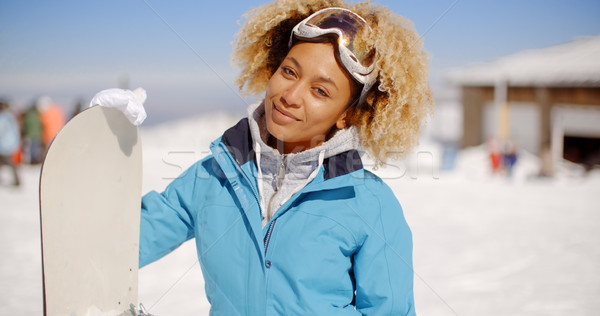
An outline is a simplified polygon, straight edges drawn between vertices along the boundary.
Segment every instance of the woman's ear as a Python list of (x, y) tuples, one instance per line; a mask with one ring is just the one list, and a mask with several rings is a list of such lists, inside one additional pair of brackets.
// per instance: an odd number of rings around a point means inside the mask
[(346, 116), (348, 112), (349, 111), (345, 111), (336, 122), (335, 126), (336, 124), (337, 129), (342, 129), (346, 127), (347, 126), (346, 121)]

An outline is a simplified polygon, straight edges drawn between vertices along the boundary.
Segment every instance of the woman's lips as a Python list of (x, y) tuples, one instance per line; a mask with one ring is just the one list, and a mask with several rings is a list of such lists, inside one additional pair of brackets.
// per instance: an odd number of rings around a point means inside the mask
[(273, 105), (273, 112), (274, 120), (279, 121), (301, 121), (298, 118), (289, 112), (281, 108), (274, 104)]

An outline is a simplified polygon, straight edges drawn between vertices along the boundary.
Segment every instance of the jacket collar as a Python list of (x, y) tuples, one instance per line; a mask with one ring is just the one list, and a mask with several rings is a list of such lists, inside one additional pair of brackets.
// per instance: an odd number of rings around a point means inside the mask
[[(225, 131), (221, 139), (228, 151), (240, 167), (251, 161), (255, 161), (255, 153), (252, 147), (252, 137), (250, 131), (248, 118), (243, 118), (236, 125)], [(324, 160), (324, 180), (328, 180), (340, 176), (345, 175), (364, 168), (358, 150), (354, 149), (329, 157)]]
[[(346, 174), (362, 168), (362, 163), (357, 150), (360, 146), (358, 134), (356, 128), (348, 128), (337, 132), (333, 137), (325, 142), (321, 145), (298, 153), (285, 155), (287, 165), (292, 167), (296, 165), (301, 169), (293, 171), (302, 173), (302, 165), (309, 168), (305, 172), (311, 173), (314, 168), (318, 165), (318, 156), (323, 155), (325, 159), (323, 163), (325, 171), (325, 180)], [(275, 149), (266, 144), (267, 134), (265, 116), (264, 101), (249, 105), (247, 112), (247, 123), (250, 131), (249, 146), (253, 146), (255, 152), (260, 152), (261, 156), (261, 168), (263, 163), (275, 163), (275, 169), (278, 171), (283, 156)]]
[(252, 148), (252, 136), (249, 127), (248, 119), (244, 118), (235, 125), (227, 130), (225, 132), (221, 138), (221, 140), (238, 165), (241, 166), (250, 161), (255, 159), (255, 154)]

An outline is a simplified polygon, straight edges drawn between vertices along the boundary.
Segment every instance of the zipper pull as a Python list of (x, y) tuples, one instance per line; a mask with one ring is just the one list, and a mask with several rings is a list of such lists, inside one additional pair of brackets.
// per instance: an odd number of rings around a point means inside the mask
[(287, 155), (283, 155), (282, 158), (282, 162), (279, 171), (276, 188), (276, 192), (279, 191), (280, 188), (282, 183), (285, 176), (286, 168), (286, 163)]

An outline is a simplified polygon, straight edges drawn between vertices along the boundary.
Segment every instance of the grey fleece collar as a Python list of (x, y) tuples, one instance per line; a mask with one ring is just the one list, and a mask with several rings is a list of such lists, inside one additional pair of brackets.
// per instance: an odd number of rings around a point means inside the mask
[[(352, 127), (337, 131), (333, 137), (326, 141), (321, 145), (308, 150), (293, 154), (286, 154), (288, 161), (292, 160), (296, 162), (302, 162), (315, 161), (321, 151), (325, 151), (324, 157), (327, 158), (353, 149), (358, 150), (360, 146), (358, 134), (355, 128)], [(259, 143), (261, 153), (281, 157), (282, 155), (274, 148), (266, 144), (269, 136), (268, 132), (266, 128), (264, 107), (262, 101), (249, 106), (247, 109), (250, 129), (255, 148)]]

